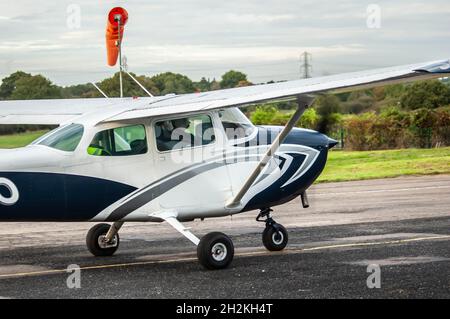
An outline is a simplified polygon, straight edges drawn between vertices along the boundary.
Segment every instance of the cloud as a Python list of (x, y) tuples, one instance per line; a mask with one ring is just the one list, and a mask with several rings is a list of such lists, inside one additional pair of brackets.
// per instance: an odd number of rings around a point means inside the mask
[[(381, 29), (368, 29), (366, 24), (367, 14), (367, 5), (374, 1), (340, 0), (332, 2), (321, 0), (233, 0), (212, 2), (208, 0), (130, 0), (126, 1), (74, 0), (19, 0), (11, 3), (4, 1), (0, 3), (0, 25), (2, 32), (0, 43), (0, 78), (18, 69), (33, 72), (40, 72), (60, 84), (80, 83), (99, 79), (116, 71), (105, 64), (104, 34), (107, 12), (112, 6), (123, 5), (129, 11), (130, 18), (125, 31), (124, 53), (133, 72), (150, 74), (162, 71), (174, 71), (184, 73), (195, 79), (205, 76), (218, 78), (226, 69), (239, 68), (248, 73), (250, 79), (257, 81), (291, 79), (299, 76), (299, 56), (304, 50), (313, 53), (313, 74), (334, 73), (450, 57), (450, 18), (450, 3), (446, 0), (376, 0), (381, 9)], [(67, 6), (73, 3), (79, 4), (81, 11), (81, 29), (70, 29), (67, 24)]]
[[(79, 46), (75, 44), (65, 43), (60, 43), (52, 42), (45, 40), (36, 40), (32, 41), (4, 41), (0, 42), (0, 49), (3, 54), (8, 53), (21, 53), (25, 52), (32, 53), (32, 51), (40, 51), (38, 52), (47, 51), (58, 51), (65, 50), (69, 51), (75, 49), (79, 49)], [(93, 45), (88, 45), (84, 47), (84, 49), (95, 48), (99, 48), (102, 47), (98, 45), (92, 46)], [(69, 36), (65, 39), (71, 39)]]
[(295, 15), (289, 14), (240, 14), (232, 13), (227, 15), (226, 14), (226, 18), (229, 22), (234, 23), (242, 24), (257, 23), (267, 24), (275, 22), (282, 21), (292, 20), (296, 18)]

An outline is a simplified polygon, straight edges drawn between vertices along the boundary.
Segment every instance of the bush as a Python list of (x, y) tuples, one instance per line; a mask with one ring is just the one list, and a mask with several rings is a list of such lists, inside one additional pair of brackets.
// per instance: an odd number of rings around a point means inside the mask
[[(256, 125), (275, 125), (282, 126), (286, 124), (289, 120), (293, 113), (293, 111), (286, 112), (282, 112), (278, 110), (277, 106), (273, 104), (262, 106), (258, 106), (254, 112), (250, 116), (252, 122)], [(311, 129), (315, 129), (319, 120), (319, 116), (314, 108), (308, 108), (305, 112), (300, 120), (297, 124), (298, 127), (308, 128)]]
[(405, 108), (413, 110), (422, 108), (433, 109), (447, 105), (450, 103), (450, 87), (441, 82), (437, 80), (432, 81), (417, 82), (407, 88), (405, 93), (401, 96), (401, 105)]
[(385, 110), (379, 115), (372, 112), (362, 114), (358, 116), (353, 115), (344, 117), (342, 124), (345, 130), (345, 144), (349, 149), (356, 150), (371, 150), (416, 147), (431, 147), (435, 145), (441, 146), (450, 145), (450, 108), (444, 108), (433, 110), (423, 108), (410, 112), (406, 112), (394, 107)]

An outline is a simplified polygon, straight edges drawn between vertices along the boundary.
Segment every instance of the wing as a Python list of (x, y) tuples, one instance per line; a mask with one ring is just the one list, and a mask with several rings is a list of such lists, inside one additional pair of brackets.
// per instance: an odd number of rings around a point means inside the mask
[[(68, 122), (81, 116), (102, 111), (106, 114), (116, 114), (124, 109), (136, 107), (137, 102), (131, 98), (119, 99), (121, 98), (112, 98), (108, 99), (102, 98), (90, 98), (88, 99), (60, 99), (38, 100), (22, 100), (0, 101), (0, 124), (31, 124), (58, 125), (62, 123)], [(158, 99), (143, 98), (138, 102), (148, 104), (148, 101), (153, 101)], [(114, 109), (119, 110), (114, 112)]]
[(439, 61), (396, 67), (386, 68), (321, 77), (300, 80), (223, 90), (174, 96), (170, 98), (152, 103), (141, 108), (130, 109), (106, 119), (102, 122), (116, 121), (134, 118), (148, 117), (169, 114), (178, 114), (204, 110), (209, 110), (230, 107), (241, 107), (270, 101), (293, 100), (300, 95), (317, 95), (325, 93), (338, 93), (370, 88), (390, 84), (403, 83), (427, 79), (440, 78), (450, 75), (450, 60)]
[(344, 92), (390, 84), (410, 82), (420, 80), (445, 77), (450, 74), (450, 60), (439, 61), (396, 67), (387, 68), (300, 80), (208, 92), (179, 95), (170, 95), (152, 98), (141, 98), (136, 101), (130, 98), (126, 99), (80, 99), (48, 100), (0, 101), (0, 124), (59, 124), (67, 122), (90, 113), (96, 113), (96, 123), (173, 114), (178, 114), (231, 107), (241, 107), (264, 102), (296, 99), (300, 95), (317, 95), (325, 93), (335, 93)]

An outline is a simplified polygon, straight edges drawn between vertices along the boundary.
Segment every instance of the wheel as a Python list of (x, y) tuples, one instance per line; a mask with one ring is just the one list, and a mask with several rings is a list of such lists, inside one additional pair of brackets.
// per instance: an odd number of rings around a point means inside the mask
[(90, 252), (95, 256), (111, 256), (115, 253), (119, 246), (120, 240), (118, 233), (113, 238), (111, 243), (105, 243), (104, 239), (107, 233), (111, 226), (108, 224), (97, 224), (90, 229), (87, 235), (86, 240), (87, 247)]
[(275, 224), (271, 225), (267, 225), (262, 235), (262, 240), (265, 247), (270, 251), (279, 251), (283, 250), (286, 246), (288, 242), (288, 234), (285, 228), (280, 224)]
[(223, 269), (229, 265), (233, 259), (234, 255), (234, 246), (232, 241), (229, 237), (222, 233), (218, 232), (214, 232), (206, 235), (201, 239), (199, 244), (197, 248), (197, 253), (198, 259), (201, 265), (210, 270)]

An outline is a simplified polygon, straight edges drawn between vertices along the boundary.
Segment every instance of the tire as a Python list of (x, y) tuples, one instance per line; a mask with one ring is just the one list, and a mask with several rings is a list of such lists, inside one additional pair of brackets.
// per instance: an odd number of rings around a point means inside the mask
[(273, 224), (275, 225), (266, 226), (265, 230), (263, 231), (262, 238), (263, 243), (267, 250), (272, 251), (279, 251), (283, 250), (286, 246), (288, 242), (288, 234), (286, 229), (282, 225), (278, 224)]
[[(197, 253), (198, 259), (200, 264), (207, 269), (212, 270), (222, 269), (227, 268), (232, 261), (234, 256), (234, 246), (232, 241), (229, 237), (222, 233), (218, 232), (214, 232), (206, 235), (201, 239), (199, 244), (197, 247)], [(213, 253), (214, 248), (217, 252)]]
[(115, 253), (119, 246), (120, 242), (119, 234), (116, 234), (114, 238), (114, 244), (103, 247), (101, 246), (100, 241), (101, 237), (106, 235), (110, 228), (110, 224), (97, 224), (90, 229), (86, 237), (86, 244), (89, 251), (95, 256), (103, 257), (106, 256), (111, 256)]

